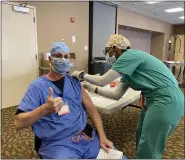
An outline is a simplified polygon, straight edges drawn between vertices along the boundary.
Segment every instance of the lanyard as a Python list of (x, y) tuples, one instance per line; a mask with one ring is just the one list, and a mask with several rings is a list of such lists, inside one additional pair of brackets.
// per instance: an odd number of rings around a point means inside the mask
[(88, 136), (83, 132), (82, 132), (77, 136), (76, 141), (73, 135), (72, 137), (72, 141), (75, 142), (76, 142), (80, 141), (80, 137), (81, 139), (81, 136), (84, 141), (88, 140), (92, 140), (94, 139)]

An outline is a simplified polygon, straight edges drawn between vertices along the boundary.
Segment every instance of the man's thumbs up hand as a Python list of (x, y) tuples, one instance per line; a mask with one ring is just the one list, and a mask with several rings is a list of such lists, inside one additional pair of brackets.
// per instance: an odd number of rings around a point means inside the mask
[(51, 98), (52, 100), (53, 96), (53, 90), (50, 86), (49, 90), (49, 94), (48, 99), (50, 99)]
[(63, 102), (61, 98), (62, 97), (53, 98), (53, 90), (50, 86), (49, 91), (49, 93), (47, 101), (45, 104), (46, 108), (46, 112), (49, 114), (50, 113), (58, 113), (63, 106)]

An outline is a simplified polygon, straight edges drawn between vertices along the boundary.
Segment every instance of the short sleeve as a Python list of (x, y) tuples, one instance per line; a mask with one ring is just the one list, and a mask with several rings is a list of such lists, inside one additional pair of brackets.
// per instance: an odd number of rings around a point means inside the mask
[(31, 84), (25, 94), (18, 107), (18, 109), (19, 109), (25, 112), (28, 112), (33, 110), (41, 105), (40, 101), (41, 101), (39, 97), (39, 94), (35, 85), (33, 84)]
[(138, 57), (137, 53), (127, 52), (127, 51), (121, 55), (116, 61), (113, 65), (112, 68), (114, 70), (120, 73), (121, 73), (131, 76), (138, 66), (143, 62), (139, 56)]

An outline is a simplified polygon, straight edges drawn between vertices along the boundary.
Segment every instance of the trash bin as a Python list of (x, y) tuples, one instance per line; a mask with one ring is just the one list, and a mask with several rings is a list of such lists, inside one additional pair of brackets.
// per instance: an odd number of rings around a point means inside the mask
[(96, 57), (92, 62), (92, 70), (93, 74), (98, 74), (102, 75), (106, 73), (110, 68), (111, 70), (112, 65), (106, 62), (105, 58), (103, 57), (104, 58), (100, 57)]

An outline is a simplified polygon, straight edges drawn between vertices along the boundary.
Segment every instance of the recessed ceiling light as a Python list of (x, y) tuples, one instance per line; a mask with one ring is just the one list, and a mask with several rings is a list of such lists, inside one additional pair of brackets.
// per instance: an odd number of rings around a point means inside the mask
[(146, 2), (144, 3), (152, 4), (159, 3), (157, 2)]
[(184, 9), (180, 7), (178, 8), (173, 8), (164, 10), (164, 11), (169, 13), (176, 12), (184, 11)]
[(182, 17), (179, 17), (179, 19), (184, 19), (184, 16), (180, 16)]

